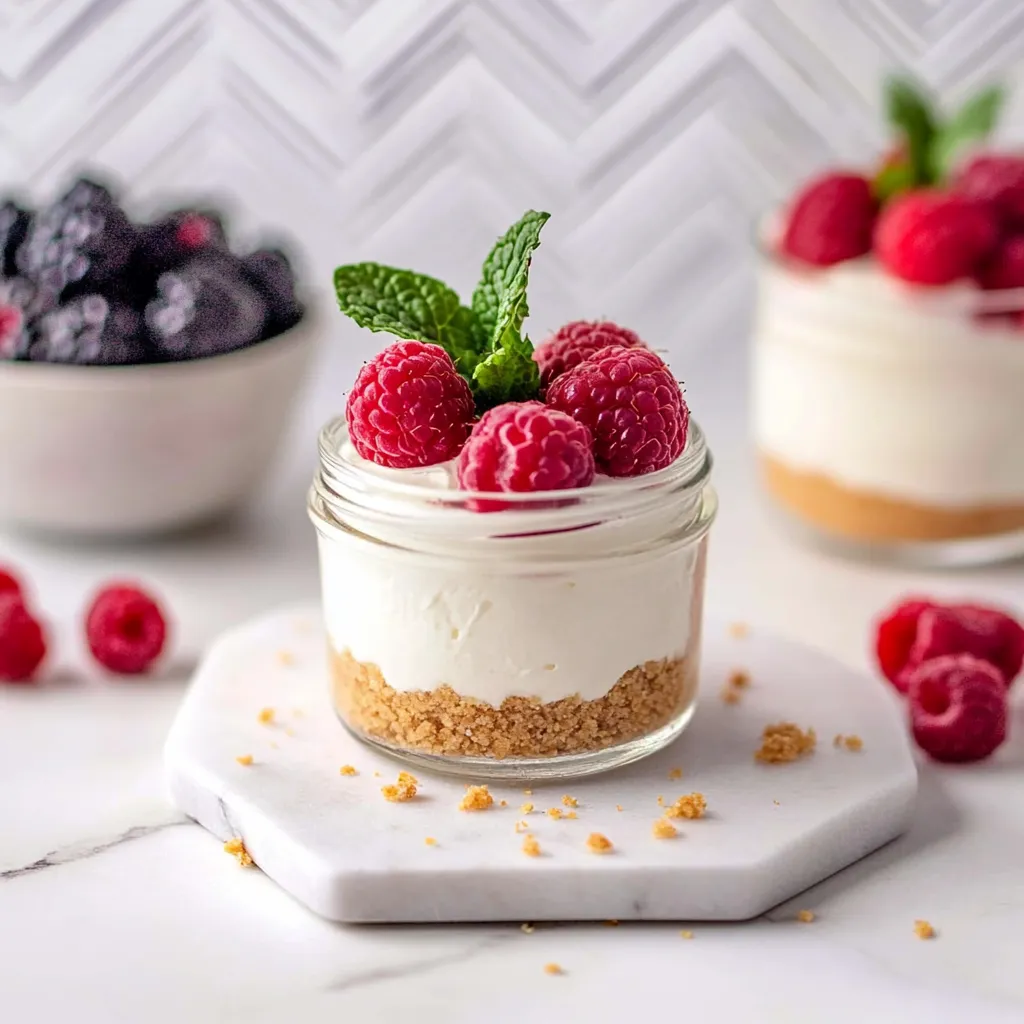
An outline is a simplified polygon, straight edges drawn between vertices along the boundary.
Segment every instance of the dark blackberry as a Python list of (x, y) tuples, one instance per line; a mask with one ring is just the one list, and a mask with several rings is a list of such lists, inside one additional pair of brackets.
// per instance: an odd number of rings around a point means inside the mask
[(143, 226), (140, 230), (140, 242), (137, 254), (138, 260), (156, 275), (175, 268), (197, 256), (215, 252), (226, 252), (228, 248), (223, 225), (219, 215), (209, 210), (182, 209), (172, 212), (159, 221)]
[(41, 317), (37, 323), (28, 356), (33, 361), (98, 365), (132, 364), (146, 361), (146, 345), (140, 315), (126, 305), (112, 301), (101, 295), (91, 294), (76, 298)]
[(46, 296), (40, 296), (33, 284), (24, 278), (0, 278), (0, 360), (22, 359), (27, 357), (32, 335), (32, 324), (35, 318), (47, 310), (42, 303)]
[(32, 215), (12, 201), (0, 202), (0, 278), (10, 278), (16, 275), (15, 255), (26, 236)]
[(35, 282), (39, 288), (63, 299), (92, 292), (112, 279), (126, 267), (136, 246), (137, 234), (127, 217), (104, 187), (84, 179), (78, 181), (61, 200), (37, 213), (17, 254), (17, 264), (21, 273)]
[(294, 326), (302, 319), (304, 311), (295, 294), (295, 276), (288, 257), (279, 249), (261, 249), (241, 258), (241, 269), (246, 278), (266, 300), (268, 315), (263, 334), (265, 338), (273, 337)]
[(146, 306), (145, 317), (153, 344), (164, 359), (181, 360), (221, 354), (243, 347), (259, 339), (266, 319), (266, 306), (261, 296), (234, 269), (227, 260), (202, 258), (193, 260), (161, 276), (157, 282), (158, 296)]

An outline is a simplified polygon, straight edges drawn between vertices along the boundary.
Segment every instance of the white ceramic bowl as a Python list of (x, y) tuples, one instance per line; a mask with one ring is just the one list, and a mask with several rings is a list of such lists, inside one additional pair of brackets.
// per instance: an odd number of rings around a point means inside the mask
[(117, 367), (70, 366), (32, 363), (0, 363), (0, 525), (77, 535), (135, 535), (172, 530), (215, 518), (243, 502), (251, 493), (274, 458), (311, 356), (315, 319), (310, 312), (300, 324), (278, 337), (226, 355), (178, 363)]

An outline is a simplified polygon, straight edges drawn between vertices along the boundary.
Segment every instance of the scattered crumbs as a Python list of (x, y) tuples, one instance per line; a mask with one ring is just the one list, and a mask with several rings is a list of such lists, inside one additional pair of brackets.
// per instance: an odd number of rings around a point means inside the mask
[(733, 689), (744, 689), (750, 686), (751, 679), (750, 674), (746, 670), (738, 669), (731, 672), (727, 681), (729, 687)]
[(242, 867), (249, 867), (254, 865), (254, 861), (246, 849), (242, 839), (238, 838), (233, 838), (224, 843), (223, 849), (227, 853), (235, 857)]
[(781, 806), (781, 802), (776, 799), (773, 799), (773, 805), (776, 806)]
[(492, 797), (486, 785), (471, 785), (467, 787), (466, 792), (459, 804), (458, 809), (464, 811), (481, 811), (491, 808), (494, 802)]
[(927, 920), (917, 919), (914, 923), (914, 932), (917, 938), (924, 940), (932, 939), (936, 937), (937, 933), (933, 926)]
[(734, 622), (729, 627), (729, 635), (738, 639), (746, 637), (749, 633), (749, 626), (743, 622)]
[(843, 737), (843, 745), (847, 751), (854, 752), (859, 752), (863, 750), (863, 741), (859, 735), (848, 735)]
[(520, 930), (525, 934), (530, 934), (534, 933), (535, 929), (534, 925), (530, 923), (524, 923), (520, 925)]
[(669, 780), (677, 780), (682, 778), (683, 774), (682, 769), (678, 767), (674, 767), (669, 771), (667, 776)]
[(727, 685), (721, 691), (721, 700), (728, 705), (736, 705), (740, 703), (741, 699), (741, 695), (740, 691)]
[(406, 802), (414, 799), (417, 794), (418, 780), (409, 773), (402, 771), (398, 776), (396, 784), (382, 786), (381, 791), (386, 800), (393, 802)]
[(771, 764), (775, 764), (792, 762), (812, 753), (816, 745), (816, 736), (813, 729), (803, 730), (798, 726), (789, 722), (785, 722), (767, 726), (763, 730), (761, 747), (754, 754), (755, 760)]
[(574, 808), (578, 807), (578, 803), (577, 799), (567, 794), (562, 797), (562, 804), (567, 807)]
[(355, 776), (359, 774), (357, 770), (353, 765), (347, 764), (342, 766), (339, 770), (340, 775), (345, 776)]
[(243, 755), (238, 755), (235, 759), (238, 764), (244, 766), (249, 766), (253, 764), (253, 754), (245, 754)]
[(277, 652), (276, 658), (279, 664), (286, 666), (290, 666), (294, 664), (295, 660), (294, 654), (287, 650), (282, 650)]
[(428, 836), (424, 840), (425, 845), (429, 847), (434, 847), (438, 845), (438, 842), (436, 838)]
[(678, 831), (674, 825), (664, 819), (659, 819), (654, 822), (652, 830), (653, 838), (660, 839), (669, 839), (678, 836)]
[(693, 939), (694, 935), (693, 931), (687, 930), (682, 930), (679, 935), (684, 939)]
[(616, 811), (621, 812), (623, 811), (623, 808), (621, 804), (617, 804), (616, 807)]
[(378, 771), (373, 771), (373, 776), (378, 778), (381, 777), (381, 773)]
[(706, 799), (702, 793), (695, 792), (679, 797), (673, 804), (666, 808), (665, 813), (666, 817), (675, 818), (698, 819), (704, 817), (707, 807)]
[(258, 714), (258, 721), (262, 724), (270, 724), (274, 722), (275, 716), (275, 709), (271, 707), (264, 707)]
[(586, 840), (586, 846), (591, 852), (601, 854), (610, 853), (613, 849), (613, 843), (602, 834), (598, 833), (591, 833)]
[(545, 964), (544, 969), (544, 973), (551, 975), (561, 975), (565, 973), (562, 967), (558, 964), (553, 962)]
[(816, 916), (813, 911), (806, 909), (801, 909), (796, 916), (797, 920), (802, 923), (810, 923), (814, 921)]
[(548, 663), (543, 666), (543, 670), (551, 672), (556, 671), (557, 666), (553, 663)]
[(567, 819), (574, 820), (578, 818), (576, 811), (569, 811), (563, 816)]
[(502, 807), (507, 807), (507, 802), (504, 798), (499, 801), (499, 806)]
[(516, 822), (515, 827), (515, 832), (518, 834), (529, 829), (529, 825), (528, 822), (522, 820)]
[(553, 807), (547, 810), (548, 816), (555, 820), (559, 820), (563, 817), (563, 813), (561, 809), (557, 807)]
[(533, 803), (529, 802), (525, 802), (520, 806), (520, 811), (525, 814), (531, 813), (534, 809)]
[(664, 796), (660, 794), (657, 798), (657, 802), (658, 806), (664, 806)]
[(523, 792), (524, 795), (529, 796), (533, 795), (533, 793), (532, 789), (524, 789)]
[(541, 850), (540, 844), (532, 834), (527, 834), (524, 838), (522, 845), (522, 852), (528, 856), (532, 857), (536, 857), (540, 856)]

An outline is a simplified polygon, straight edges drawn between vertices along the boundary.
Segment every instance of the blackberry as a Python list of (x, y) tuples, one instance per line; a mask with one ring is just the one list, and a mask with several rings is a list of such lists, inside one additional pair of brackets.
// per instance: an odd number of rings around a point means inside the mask
[(32, 321), (45, 310), (40, 295), (30, 281), (22, 278), (0, 278), (0, 360), (22, 359), (27, 357), (32, 336)]
[(158, 221), (144, 226), (140, 230), (139, 248), (137, 254), (138, 262), (155, 276), (177, 267), (195, 257), (207, 253), (226, 252), (228, 248), (223, 224), (218, 214), (207, 210), (184, 209), (175, 211)]
[(10, 278), (16, 275), (15, 255), (26, 236), (31, 219), (31, 214), (12, 201), (0, 202), (0, 278)]
[(62, 299), (93, 292), (120, 273), (129, 262), (137, 241), (136, 230), (104, 186), (83, 179), (75, 183), (65, 196), (36, 215), (17, 254), (17, 264), (21, 273), (35, 282), (40, 289)]
[(266, 339), (275, 336), (294, 326), (302, 319), (304, 311), (295, 294), (295, 276), (288, 257), (279, 249), (261, 249), (244, 257), (240, 260), (242, 272), (248, 281), (263, 297), (267, 304), (268, 315), (263, 335)]
[(221, 354), (243, 347), (259, 339), (266, 319), (266, 305), (259, 293), (248, 284), (227, 260), (200, 258), (188, 262), (177, 269), (161, 275), (157, 283), (158, 296), (145, 307), (145, 318), (153, 344), (164, 358), (172, 360), (196, 358)]
[(73, 299), (41, 317), (36, 325), (34, 338), (29, 349), (29, 358), (34, 361), (98, 365), (132, 364), (146, 361), (146, 348), (140, 315), (127, 306), (95, 293)]

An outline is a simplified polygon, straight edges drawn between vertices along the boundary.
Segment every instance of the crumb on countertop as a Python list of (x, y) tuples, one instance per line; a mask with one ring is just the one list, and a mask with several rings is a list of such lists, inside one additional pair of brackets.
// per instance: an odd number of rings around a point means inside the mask
[(224, 843), (223, 848), (224, 852), (234, 856), (242, 867), (249, 867), (254, 865), (254, 861), (248, 852), (241, 838), (233, 838)]
[(523, 923), (520, 927), (521, 931), (526, 934), (532, 934), (535, 930), (535, 926), (530, 923)]
[(773, 805), (776, 806), (781, 806), (781, 804), (779, 800), (775, 799), (773, 799)]
[(555, 820), (559, 820), (563, 817), (563, 813), (561, 809), (557, 807), (549, 808), (547, 812), (548, 816)]
[(486, 785), (469, 785), (465, 793), (457, 808), (463, 811), (480, 811), (492, 808), (494, 801)]
[(297, 718), (301, 718), (305, 717), (305, 710), (300, 707), (293, 707), (292, 710), (292, 715)]
[(527, 834), (524, 838), (522, 845), (522, 852), (528, 856), (533, 857), (538, 857), (541, 853), (541, 848), (539, 843), (535, 837), (531, 834)]
[(610, 853), (613, 849), (613, 844), (602, 833), (590, 833), (586, 841), (586, 846), (591, 852), (601, 854)]
[(744, 689), (750, 686), (751, 681), (751, 677), (748, 671), (741, 669), (736, 669), (731, 672), (726, 683), (733, 689)]
[(568, 812), (563, 817), (568, 820), (576, 820), (578, 817), (577, 812), (573, 810)]
[(339, 772), (343, 776), (355, 776), (359, 774), (357, 770), (353, 765), (347, 764), (340, 767)]
[(398, 776), (396, 784), (382, 786), (381, 791), (386, 800), (393, 802), (406, 802), (415, 798), (417, 794), (418, 780), (409, 773), (402, 771)]
[(523, 790), (523, 794), (527, 796), (529, 796), (533, 795), (533, 790), (528, 788)]
[(677, 837), (678, 831), (674, 825), (664, 819), (659, 819), (654, 822), (652, 830), (653, 838), (660, 839), (667, 839)]
[(578, 807), (578, 803), (577, 799), (567, 794), (562, 797), (562, 803), (565, 807), (574, 808)]
[(529, 823), (524, 820), (516, 821), (515, 828), (515, 832), (519, 834), (529, 829)]
[(378, 771), (373, 771), (373, 776), (378, 778), (381, 777), (381, 773)]
[(749, 627), (746, 623), (739, 621), (732, 623), (729, 627), (729, 635), (737, 639), (745, 637), (749, 634)]
[(927, 920), (917, 919), (914, 923), (914, 933), (919, 939), (926, 940), (935, 938), (937, 933), (933, 926)]
[(785, 722), (766, 726), (763, 731), (761, 747), (755, 752), (755, 759), (764, 763), (775, 764), (792, 762), (813, 753), (816, 745), (816, 737), (814, 729), (803, 730), (793, 723)]
[(238, 764), (244, 766), (249, 766), (253, 764), (253, 754), (244, 754), (242, 755), (238, 755), (235, 759)]
[(727, 685), (721, 691), (721, 700), (728, 705), (736, 705), (740, 703), (741, 699), (741, 693), (736, 689)]
[(665, 813), (666, 817), (673, 818), (699, 819), (705, 816), (707, 805), (704, 795), (698, 792), (694, 792), (678, 798), (673, 804), (666, 808)]
[(850, 735), (838, 734), (834, 737), (833, 744), (835, 748), (843, 748), (851, 752), (860, 752), (863, 748), (863, 740), (859, 735), (853, 734)]
[(288, 650), (279, 650), (276, 656), (277, 660), (281, 665), (290, 666), (294, 664), (295, 660), (294, 654)]
[(544, 965), (544, 973), (551, 975), (561, 975), (565, 973), (563, 968), (559, 964), (551, 962)]
[(682, 778), (683, 774), (682, 769), (678, 767), (674, 767), (669, 771), (667, 776), (669, 780), (677, 780)]
[(526, 802), (521, 805), (520, 810), (522, 813), (527, 814), (531, 813), (534, 809), (534, 806), (532, 802)]
[(683, 930), (680, 932), (680, 936), (685, 939), (691, 939), (694, 937), (694, 933), (690, 930)]
[(621, 812), (623, 811), (623, 808), (621, 804), (617, 804), (616, 807), (616, 811)]
[(438, 842), (436, 838), (429, 836), (424, 839), (425, 845), (432, 847), (437, 846)]
[(262, 724), (270, 724), (274, 722), (275, 716), (275, 709), (272, 707), (264, 707), (258, 714), (258, 721)]
[(808, 909), (801, 909), (796, 916), (797, 920), (802, 923), (810, 923), (814, 921), (816, 917), (815, 913)]

